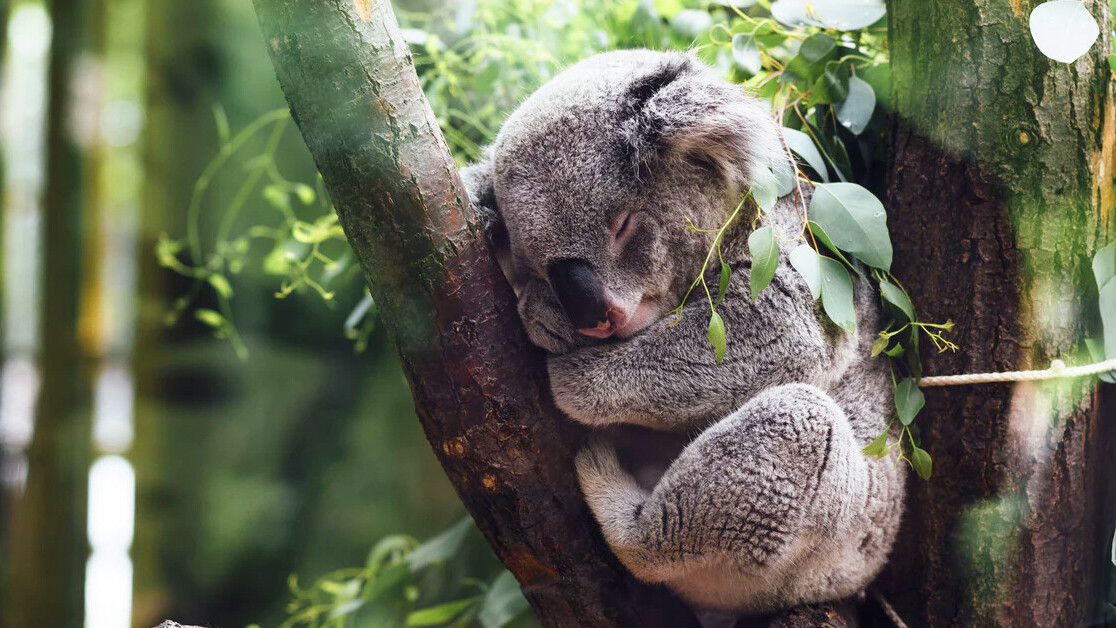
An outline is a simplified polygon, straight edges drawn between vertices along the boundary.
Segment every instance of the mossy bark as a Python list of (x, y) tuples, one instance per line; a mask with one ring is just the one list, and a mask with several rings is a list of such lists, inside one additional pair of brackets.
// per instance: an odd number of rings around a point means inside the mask
[[(1039, 0), (969, 0), (965, 2), (888, 2), (895, 128), (888, 200), (898, 273), (914, 296), (925, 321), (953, 320), (960, 352), (926, 356), (927, 375), (1046, 368), (1055, 357), (1073, 365), (1091, 361), (1082, 340), (1097, 336), (1097, 293), (1090, 269), (1091, 255), (1112, 238), (1116, 153), (1110, 73), (1105, 62), (1112, 26), (1107, 2), (1084, 2), (1101, 24), (1102, 37), (1089, 53), (1071, 65), (1050, 61), (1037, 50), (1029, 34), (1028, 16)], [(1095, 618), (1101, 609), (1108, 571), (1107, 537), (1111, 534), (1112, 488), (1108, 480), (1113, 449), (1112, 411), (1103, 409), (1094, 379), (1037, 384), (986, 385), (927, 390), (927, 406), (919, 420), (923, 442), (934, 458), (934, 476), (927, 482), (915, 481), (905, 526), (890, 570), (880, 581), (909, 624), (931, 626), (1079, 626)]]

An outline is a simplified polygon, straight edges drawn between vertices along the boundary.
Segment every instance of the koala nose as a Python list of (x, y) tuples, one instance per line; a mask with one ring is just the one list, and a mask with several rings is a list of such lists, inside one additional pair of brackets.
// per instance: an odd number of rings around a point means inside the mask
[(606, 290), (598, 274), (587, 261), (579, 259), (567, 259), (553, 262), (548, 265), (548, 278), (563, 309), (573, 324), (579, 331), (590, 330), (604, 330), (611, 326), (610, 313), (611, 308), (606, 295)]

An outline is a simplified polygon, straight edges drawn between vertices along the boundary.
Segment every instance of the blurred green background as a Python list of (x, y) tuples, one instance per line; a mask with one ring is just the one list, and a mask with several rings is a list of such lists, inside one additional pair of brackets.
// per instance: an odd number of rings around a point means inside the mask
[[(0, 402), (0, 620), (6, 626), (151, 626), (165, 619), (211, 626), (277, 625), (290, 614), (289, 575), (304, 585), (335, 569), (361, 566), (376, 541), (396, 532), (426, 540), (462, 519), (464, 511), (425, 441), (396, 358), (365, 301), (364, 285), (338, 236), (325, 241), (316, 260), (283, 219), (329, 222), (330, 213), (308, 153), (286, 115), (267, 114), (285, 108), (249, 0), (69, 0), (0, 2), (3, 219)], [(408, 0), (395, 3), (427, 92), (460, 163), (475, 157), (516, 103), (562, 66), (598, 50), (627, 46), (685, 47), (723, 4), (669, 1)], [(453, 559), (408, 596), (454, 599), (502, 570), (474, 529)], [(255, 122), (259, 130), (233, 152), (221, 153), (228, 139)], [(219, 256), (222, 280), (193, 281), (193, 277)]]

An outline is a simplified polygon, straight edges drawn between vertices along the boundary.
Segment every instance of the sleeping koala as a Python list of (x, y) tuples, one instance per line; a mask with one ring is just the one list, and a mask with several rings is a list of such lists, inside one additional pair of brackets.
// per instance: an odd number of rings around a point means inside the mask
[[(753, 301), (747, 290), (750, 261), (745, 241), (753, 226), (754, 206), (747, 206), (724, 241), (723, 256), (735, 272), (719, 311), (726, 326), (729, 350), (719, 366), (707, 338), (709, 303), (704, 294), (690, 296), (676, 325), (670, 315), (700, 271), (714, 235), (685, 228), (715, 229), (724, 223), (760, 168), (789, 169), (777, 126), (766, 108), (689, 55), (635, 50), (596, 55), (566, 70), (527, 99), (507, 120), (484, 161), (462, 172), (470, 196), (486, 219), (503, 267), (517, 294), (519, 312), (531, 341), (547, 350), (550, 382), (556, 404), (574, 420), (596, 427), (631, 424), (679, 435), (682, 445), (660, 462), (661, 471), (639, 482), (621, 463), (610, 441), (599, 440), (579, 454), (576, 464), (582, 491), (614, 553), (640, 580), (666, 584), (697, 608), (764, 613), (801, 603), (841, 598), (863, 590), (885, 563), (903, 511), (905, 468), (867, 458), (860, 452), (889, 422), (893, 402), (885, 363), (868, 358), (879, 312), (871, 290), (860, 281), (856, 297), (859, 331), (849, 335), (823, 320), (805, 282), (788, 264), (786, 243), (773, 282)], [(787, 240), (802, 230), (792, 193), (756, 224), (770, 224)], [(717, 286), (717, 267), (708, 280)]]

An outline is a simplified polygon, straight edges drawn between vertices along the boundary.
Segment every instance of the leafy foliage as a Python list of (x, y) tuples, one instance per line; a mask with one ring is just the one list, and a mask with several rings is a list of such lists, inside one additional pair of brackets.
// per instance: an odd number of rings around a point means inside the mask
[[(864, 451), (882, 458), (893, 450), (926, 478), (932, 466), (929, 454), (920, 448), (914, 418), (924, 404), (916, 383), (922, 374), (917, 341), (921, 332), (941, 351), (957, 348), (941, 335), (953, 325), (919, 322), (909, 296), (890, 271), (893, 255), (884, 206), (872, 192), (853, 180), (869, 181), (877, 146), (884, 135), (876, 104), (887, 101), (888, 67), (883, 3), (871, 0), (851, 2), (835, 1), (809, 3), (792, 0), (779, 0), (766, 8), (759, 3), (712, 5), (707, 10), (714, 19), (706, 32), (696, 35), (694, 48), (698, 55), (749, 91), (768, 101), (783, 127), (784, 146), (789, 156), (799, 156), (793, 180), (782, 181), (773, 173), (760, 172), (750, 190), (720, 229), (700, 229), (691, 223), (690, 230), (713, 235), (713, 243), (700, 272), (682, 303), (700, 283), (710, 304), (709, 338), (718, 363), (723, 359), (729, 339), (717, 310), (732, 272), (720, 254), (725, 232), (746, 207), (755, 214), (748, 245), (752, 260), (749, 287), (753, 300), (771, 283), (778, 261), (778, 243), (800, 242), (789, 254), (790, 265), (803, 277), (827, 317), (840, 329), (855, 333), (854, 280), (874, 282), (889, 318), (873, 348), (873, 357), (883, 354), (888, 358), (897, 388), (896, 404), (899, 438), (889, 445), (889, 428)], [(760, 225), (779, 198), (792, 194), (802, 226), (798, 233), (778, 233), (772, 226)], [(721, 265), (717, 300), (713, 299), (705, 278), (715, 254)], [(809, 207), (804, 206), (803, 185), (814, 188)]]
[(423, 599), (422, 583), (458, 554), (467, 535), (474, 530), (472, 520), (467, 517), (432, 539), (421, 544), (411, 537), (400, 535), (384, 537), (371, 551), (363, 567), (338, 570), (321, 577), (310, 587), (302, 589), (293, 575), (288, 581), (293, 598), (288, 607), (288, 617), (279, 628), (382, 628), (430, 626), (464, 627), (478, 624), (484, 628), (501, 628), (524, 613), (529, 608), (514, 577), (506, 569), (489, 583), (467, 578), (461, 584), (471, 593), (457, 599), (433, 603)]

